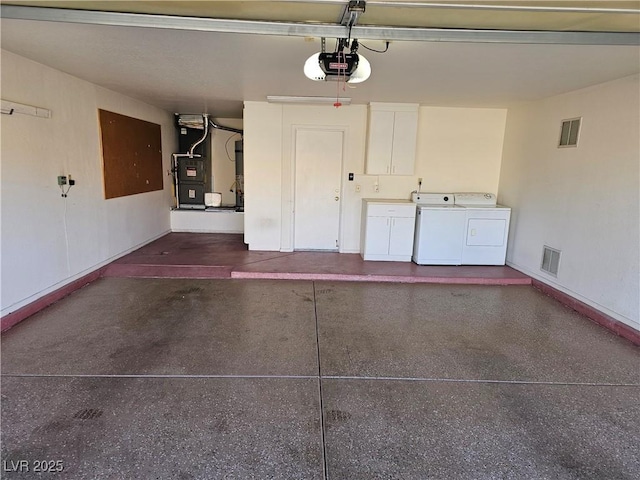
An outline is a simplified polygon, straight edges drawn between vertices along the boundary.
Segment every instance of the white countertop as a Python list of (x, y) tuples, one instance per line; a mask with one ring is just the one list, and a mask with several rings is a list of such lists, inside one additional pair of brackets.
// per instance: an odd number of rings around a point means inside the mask
[(406, 204), (415, 205), (411, 200), (403, 199), (394, 199), (374, 198), (366, 198), (362, 200), (368, 203), (385, 204)]

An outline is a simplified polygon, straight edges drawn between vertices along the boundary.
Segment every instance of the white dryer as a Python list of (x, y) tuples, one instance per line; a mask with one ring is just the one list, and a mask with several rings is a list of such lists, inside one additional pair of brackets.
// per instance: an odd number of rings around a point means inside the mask
[(462, 238), (464, 233), (466, 217), (465, 209), (455, 205), (454, 194), (418, 193), (413, 192), (412, 199), (417, 205), (414, 245), (412, 260), (419, 265), (460, 265), (462, 261)]
[(455, 193), (455, 204), (463, 208), (466, 213), (462, 250), (462, 264), (469, 265), (505, 265), (511, 209), (508, 207), (497, 204), (495, 195), (490, 193)]

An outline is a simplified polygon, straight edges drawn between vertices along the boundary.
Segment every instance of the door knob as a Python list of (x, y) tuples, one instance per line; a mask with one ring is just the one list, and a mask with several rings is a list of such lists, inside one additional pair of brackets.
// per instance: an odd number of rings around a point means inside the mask
[(334, 197), (335, 201), (339, 201), (339, 196), (336, 196)]

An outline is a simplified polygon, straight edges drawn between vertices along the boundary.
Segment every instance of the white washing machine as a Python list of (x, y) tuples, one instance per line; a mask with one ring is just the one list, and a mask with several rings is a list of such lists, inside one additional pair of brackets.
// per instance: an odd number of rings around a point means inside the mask
[(465, 217), (461, 263), (467, 265), (505, 265), (511, 209), (496, 203), (496, 195), (489, 193), (455, 193), (455, 206), (464, 207)]
[(413, 192), (412, 199), (417, 205), (416, 214), (416, 222), (413, 253), (412, 260), (419, 265), (460, 265), (462, 261), (462, 240), (465, 228), (466, 210), (454, 204), (454, 194), (418, 193)]

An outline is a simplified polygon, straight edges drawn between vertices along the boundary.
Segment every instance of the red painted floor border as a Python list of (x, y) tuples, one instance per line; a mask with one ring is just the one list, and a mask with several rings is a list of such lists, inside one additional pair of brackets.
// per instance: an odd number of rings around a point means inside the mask
[(622, 337), (630, 341), (634, 344), (640, 346), (640, 332), (581, 301), (547, 284), (536, 279), (532, 279), (532, 286), (558, 301), (590, 319), (601, 326)]
[(102, 267), (69, 283), (54, 291), (47, 294), (15, 311), (8, 314), (0, 319), (0, 331), (4, 332), (25, 319), (81, 288), (101, 277), (103, 272), (106, 267)]

